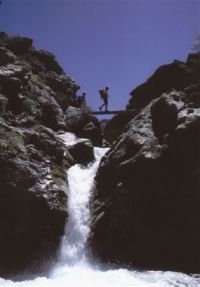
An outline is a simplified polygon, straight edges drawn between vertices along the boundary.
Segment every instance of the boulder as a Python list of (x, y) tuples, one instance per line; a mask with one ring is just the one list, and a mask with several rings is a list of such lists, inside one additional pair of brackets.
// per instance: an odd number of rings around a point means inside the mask
[[(178, 110), (180, 110), (184, 107), (185, 103), (184, 102), (180, 100), (181, 94), (181, 92), (177, 92), (175, 91), (168, 94), (163, 94), (156, 102), (152, 104), (151, 108), (152, 126), (155, 135), (161, 140), (164, 135), (171, 132), (177, 127), (178, 123)], [(184, 95), (183, 93), (183, 97), (184, 99)]]
[(119, 263), (144, 269), (175, 270), (196, 273), (200, 273), (200, 225), (199, 221), (200, 213), (199, 205), (200, 201), (200, 184), (199, 180), (200, 164), (200, 107), (191, 108), (192, 102), (190, 102), (189, 93), (173, 91), (163, 95), (160, 99), (152, 101), (145, 109), (128, 124), (124, 131), (101, 162), (95, 181), (94, 194), (91, 202), (92, 210), (91, 236), (89, 242), (94, 255), (106, 262), (113, 263)]
[(65, 113), (65, 121), (68, 131), (75, 133), (78, 137), (91, 139), (90, 140), (92, 141), (93, 145), (101, 146), (102, 142), (102, 135), (100, 123), (97, 118), (90, 114), (86, 110), (69, 106)]
[(94, 153), (93, 146), (90, 140), (80, 140), (82, 141), (78, 141), (76, 144), (69, 146), (69, 152), (72, 156), (74, 159), (76, 163), (83, 165), (87, 165), (93, 161), (94, 161)]

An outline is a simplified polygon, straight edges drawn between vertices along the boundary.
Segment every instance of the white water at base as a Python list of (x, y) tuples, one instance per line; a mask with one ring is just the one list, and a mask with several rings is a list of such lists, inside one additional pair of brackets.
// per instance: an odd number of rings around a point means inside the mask
[(200, 279), (194, 278), (185, 274), (172, 272), (151, 271), (145, 272), (130, 271), (130, 270), (120, 268), (115, 270), (103, 270), (89, 262), (86, 257), (85, 250), (85, 244), (90, 230), (89, 226), (90, 221), (89, 204), (90, 195), (93, 179), (96, 173), (100, 159), (106, 151), (106, 149), (99, 148), (95, 148), (95, 155), (96, 161), (87, 168), (82, 168), (78, 165), (71, 167), (68, 172), (69, 189), (68, 202), (69, 217), (61, 247), (60, 254), (60, 258), (54, 269), (49, 277), (39, 277), (33, 280), (27, 280), (19, 282), (14, 282), (10, 280), (5, 280), (0, 278), (0, 286), (21, 287), (21, 286), (28, 287), (130, 287), (200, 287)]

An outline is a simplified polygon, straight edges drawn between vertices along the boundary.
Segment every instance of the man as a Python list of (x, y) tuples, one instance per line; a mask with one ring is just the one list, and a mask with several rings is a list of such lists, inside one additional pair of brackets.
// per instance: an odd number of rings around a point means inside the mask
[(85, 106), (86, 104), (86, 93), (84, 92), (82, 92), (82, 95), (78, 96), (77, 101), (78, 107)]
[(109, 97), (108, 93), (109, 87), (105, 87), (105, 89), (103, 89), (99, 90), (99, 92), (100, 96), (103, 101), (103, 103), (99, 108), (100, 112), (105, 105), (105, 111), (108, 111), (108, 97)]

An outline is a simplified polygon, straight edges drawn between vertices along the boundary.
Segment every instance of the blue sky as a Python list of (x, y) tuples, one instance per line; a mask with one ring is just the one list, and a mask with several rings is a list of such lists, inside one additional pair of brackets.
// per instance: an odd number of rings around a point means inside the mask
[(100, 105), (98, 89), (106, 86), (110, 86), (110, 109), (120, 109), (125, 107), (128, 102), (130, 91), (149, 77), (160, 65), (169, 63), (176, 59), (185, 61), (189, 52), (191, 53), (196, 31), (200, 31), (200, 0), (3, 0), (0, 9), (0, 30), (4, 31), (11, 35), (16, 34), (33, 38), (35, 47), (39, 49), (44, 49), (54, 53), (57, 59), (67, 74), (73, 77), (87, 94), (87, 103), (95, 109)]

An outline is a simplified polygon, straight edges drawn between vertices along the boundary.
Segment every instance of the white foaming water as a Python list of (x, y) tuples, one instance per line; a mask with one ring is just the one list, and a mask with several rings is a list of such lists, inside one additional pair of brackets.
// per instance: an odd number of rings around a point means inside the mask
[[(85, 245), (90, 229), (90, 221), (89, 204), (90, 194), (94, 176), (95, 176), (98, 165), (101, 158), (107, 150), (102, 148), (95, 148), (95, 155), (96, 161), (87, 168), (82, 168), (78, 165), (71, 167), (68, 172), (69, 189), (68, 200), (68, 208), (69, 214), (68, 223), (65, 230), (65, 235), (62, 241), (60, 255), (60, 259), (49, 277), (39, 277), (33, 280), (29, 280), (18, 282), (14, 282), (10, 280), (5, 280), (0, 278), (0, 286), (22, 287), (108, 287), (173, 287), (196, 287), (200, 286), (200, 280), (181, 273), (152, 271), (146, 272), (129, 271), (125, 269), (107, 270), (102, 270), (88, 261), (85, 254)], [(76, 140), (67, 134), (64, 138), (66, 142), (68, 137), (72, 141)]]
[(105, 153), (107, 149), (99, 148), (94, 148), (95, 156), (95, 163), (91, 164), (88, 168), (83, 168), (79, 165), (75, 165), (69, 169), (68, 174), (68, 183), (69, 187), (68, 198), (68, 210), (69, 214), (68, 223), (66, 227), (65, 234), (62, 245), (61, 252), (60, 256), (62, 265), (64, 263), (73, 264), (77, 262), (82, 260), (86, 260), (84, 252), (85, 252), (85, 245), (89, 234), (90, 228), (89, 200), (90, 199), (91, 189), (94, 177), (101, 158)]

